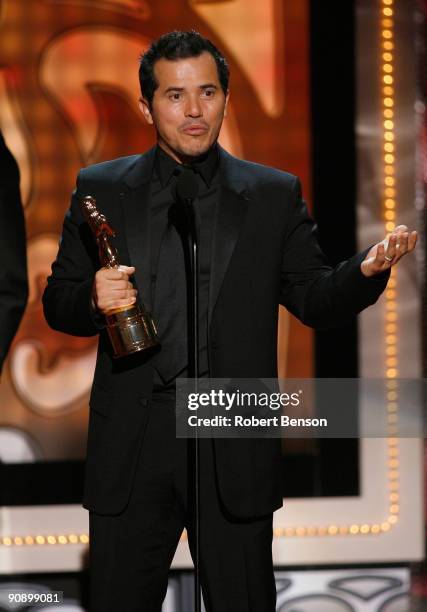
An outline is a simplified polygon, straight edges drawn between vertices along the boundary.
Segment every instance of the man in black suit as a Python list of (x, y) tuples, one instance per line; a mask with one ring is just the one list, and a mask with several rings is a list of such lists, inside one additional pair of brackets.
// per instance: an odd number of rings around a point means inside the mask
[(1, 262), (0, 267), (0, 374), (9, 348), (23, 315), (28, 297), (27, 265), (26, 254), (26, 238), (25, 223), (20, 194), (20, 178), (18, 166), (12, 154), (8, 148), (0, 131), (0, 242), (1, 246), (0, 257)]
[[(331, 269), (317, 242), (314, 224), (302, 199), (299, 179), (291, 174), (232, 157), (216, 143), (228, 101), (228, 68), (225, 59), (210, 42), (194, 32), (173, 32), (158, 39), (140, 60), (141, 111), (157, 133), (157, 146), (143, 154), (93, 165), (80, 172), (70, 208), (65, 219), (61, 244), (44, 296), (45, 315), (52, 328), (75, 335), (99, 335), (98, 357), (91, 394), (85, 484), (83, 506), (89, 510), (90, 534), (91, 611), (159, 612), (166, 592), (169, 567), (183, 528), (187, 527), (190, 549), (193, 554), (194, 520), (189, 443), (175, 437), (175, 379), (188, 371), (185, 270), (179, 223), (173, 217), (174, 186), (181, 172), (193, 172), (200, 191), (195, 204), (199, 220), (200, 262), (200, 376), (243, 378), (276, 378), (278, 304), (282, 304), (307, 325), (319, 327), (339, 326), (377, 300), (386, 285), (390, 267), (406, 252), (414, 248), (416, 237), (402, 226), (388, 239)], [(282, 506), (280, 475), (281, 447), (278, 439), (200, 439), (201, 467), (201, 583), (208, 612), (273, 612), (276, 596), (271, 552), (273, 511)], [(110, 309), (133, 303), (140, 296), (159, 327), (162, 350), (114, 360), (103, 317)], [(79, 209), (79, 198), (91, 194), (117, 232), (116, 243), (123, 266), (119, 269), (101, 269), (95, 246)]]

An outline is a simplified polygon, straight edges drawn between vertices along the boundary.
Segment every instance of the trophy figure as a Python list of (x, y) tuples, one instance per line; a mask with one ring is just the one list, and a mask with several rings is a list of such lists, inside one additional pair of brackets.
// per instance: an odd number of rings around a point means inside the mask
[[(139, 305), (135, 303), (108, 311), (106, 315), (107, 330), (114, 350), (114, 357), (120, 357), (144, 350), (159, 344), (155, 325), (150, 314), (145, 308), (143, 304)], [(97, 209), (95, 197), (87, 196), (81, 200), (81, 208), (85, 218), (96, 240), (99, 250), (99, 255), (102, 266), (111, 268), (119, 266), (117, 250), (110, 239), (115, 236), (115, 232), (107, 221), (105, 216)]]

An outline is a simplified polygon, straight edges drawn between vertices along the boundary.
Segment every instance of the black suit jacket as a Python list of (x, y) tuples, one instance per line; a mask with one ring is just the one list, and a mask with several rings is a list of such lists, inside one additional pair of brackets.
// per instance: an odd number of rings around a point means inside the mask
[(0, 268), (0, 372), (9, 348), (23, 315), (27, 301), (28, 293), (26, 250), (26, 238), (25, 223), (20, 194), (20, 179), (18, 166), (13, 156), (7, 147), (0, 132), (0, 240), (1, 248), (0, 257), (1, 261)]
[[(364, 308), (375, 302), (386, 285), (388, 274), (366, 279), (359, 268), (367, 250), (331, 269), (316, 240), (316, 227), (302, 199), (299, 179), (286, 172), (235, 158), (220, 148), (221, 194), (214, 228), (208, 315), (210, 372), (212, 377), (273, 378), (277, 377), (277, 339), (278, 305), (282, 304), (306, 325), (322, 328), (342, 325)], [(43, 299), (46, 318), (53, 328), (74, 335), (90, 336), (100, 333), (97, 362), (91, 394), (83, 507), (106, 515), (120, 513), (128, 499), (149, 413), (152, 384), (152, 366), (148, 355), (113, 360), (109, 341), (103, 326), (103, 318), (91, 312), (90, 303), (94, 274), (100, 266), (93, 240), (79, 210), (78, 199), (87, 194), (95, 196), (100, 207), (117, 231), (116, 241), (122, 264), (136, 266), (135, 281), (141, 297), (149, 310), (154, 297), (150, 293), (150, 260), (149, 186), (154, 156), (153, 148), (142, 155), (126, 157), (88, 167), (80, 172), (70, 208), (66, 215), (60, 247)], [(239, 517), (259, 516), (273, 511), (282, 505), (281, 484), (281, 447), (279, 439), (214, 439), (214, 450), (221, 496), (228, 511)]]

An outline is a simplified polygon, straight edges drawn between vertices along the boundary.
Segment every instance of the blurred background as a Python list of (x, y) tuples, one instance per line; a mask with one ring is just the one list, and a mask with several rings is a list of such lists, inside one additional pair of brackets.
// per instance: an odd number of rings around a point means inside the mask
[[(374, 243), (403, 222), (420, 233), (416, 254), (402, 261), (377, 304), (340, 330), (313, 332), (280, 307), (278, 355), (280, 377), (377, 378), (385, 380), (387, 438), (283, 440), (283, 508), (275, 514), (274, 552), (279, 612), (403, 611), (427, 609), (427, 576), (424, 565), (424, 477), (426, 461), (423, 439), (399, 437), (399, 411), (406, 409), (399, 393), (399, 378), (425, 378), (427, 369), (426, 282), (425, 257), (427, 161), (426, 96), (427, 1), (423, 0), (333, 0), (328, 3), (309, 0), (0, 0), (0, 130), (20, 169), (20, 196), (25, 217), (29, 294), (25, 312), (3, 367), (0, 389), (0, 610), (34, 610), (26, 603), (10, 605), (5, 594), (13, 587), (36, 593), (63, 591), (65, 604), (57, 607), (72, 612), (86, 610), (88, 529), (86, 512), (81, 505), (89, 394), (96, 354), (96, 339), (72, 337), (50, 330), (43, 318), (41, 296), (57, 249), (62, 223), (80, 167), (119, 156), (143, 152), (155, 142), (155, 134), (138, 113), (138, 58), (152, 40), (168, 30), (195, 28), (214, 42), (228, 58), (231, 71), (229, 111), (219, 141), (232, 154), (299, 175), (308, 205), (318, 224), (321, 244), (333, 265)], [(184, 534), (173, 564), (164, 612), (187, 612), (192, 610), (191, 563)], [(344, 408), (356, 420), (362, 407), (356, 397)], [(0, 169), (0, 181), (6, 181), (7, 169)]]

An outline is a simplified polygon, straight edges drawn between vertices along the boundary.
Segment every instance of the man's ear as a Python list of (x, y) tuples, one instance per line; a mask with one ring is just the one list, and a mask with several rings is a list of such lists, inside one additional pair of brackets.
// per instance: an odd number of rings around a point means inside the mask
[(141, 97), (138, 103), (139, 109), (144, 116), (149, 125), (153, 125), (154, 122), (152, 116), (149, 103), (148, 102), (145, 98)]
[(228, 89), (225, 98), (224, 115), (222, 116), (226, 117), (227, 115), (227, 107), (230, 94), (230, 92)]

